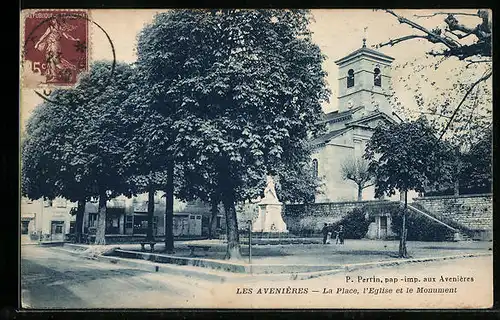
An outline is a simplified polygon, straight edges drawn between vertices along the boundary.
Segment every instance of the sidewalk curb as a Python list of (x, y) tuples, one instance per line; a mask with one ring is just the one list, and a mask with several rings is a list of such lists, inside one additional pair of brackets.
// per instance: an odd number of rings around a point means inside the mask
[(186, 266), (163, 263), (157, 263), (147, 260), (143, 260), (100, 255), (95, 257), (86, 256), (82, 251), (77, 251), (60, 248), (53, 248), (59, 251), (62, 251), (75, 256), (85, 257), (89, 259), (135, 268), (154, 273), (158, 272), (183, 276), (200, 278), (206, 280), (221, 282), (246, 282), (254, 280), (268, 280), (272, 281), (285, 280), (304, 280), (336, 274), (342, 272), (349, 272), (359, 270), (363, 270), (380, 267), (387, 267), (403, 265), (413, 263), (431, 262), (474, 257), (492, 256), (492, 253), (475, 253), (449, 256), (418, 258), (361, 263), (341, 265), (332, 265), (332, 269), (328, 270), (311, 272), (272, 274), (246, 274), (228, 272), (200, 267)]
[[(60, 248), (53, 248), (55, 249), (71, 255), (86, 258), (91, 260), (109, 263), (138, 269), (153, 273), (159, 272), (187, 277), (195, 277), (207, 280), (223, 282), (233, 274), (225, 275), (221, 272), (206, 272), (212, 270), (198, 267), (191, 267), (160, 263), (155, 263), (148, 261), (136, 259), (130, 259), (112, 256), (106, 256), (102, 255), (98, 256), (91, 256), (87, 255), (82, 251), (77, 251)], [(190, 269), (192, 268), (197, 268), (194, 270)]]

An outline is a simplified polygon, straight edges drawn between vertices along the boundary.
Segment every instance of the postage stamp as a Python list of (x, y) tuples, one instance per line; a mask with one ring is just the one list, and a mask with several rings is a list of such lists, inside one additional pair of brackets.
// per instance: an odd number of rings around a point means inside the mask
[(88, 13), (84, 10), (38, 10), (27, 13), (24, 17), (24, 40), (23, 61), (24, 86), (32, 87), (47, 86), (70, 86), (76, 83), (78, 74), (88, 70), (88, 37), (89, 33), (88, 22)]

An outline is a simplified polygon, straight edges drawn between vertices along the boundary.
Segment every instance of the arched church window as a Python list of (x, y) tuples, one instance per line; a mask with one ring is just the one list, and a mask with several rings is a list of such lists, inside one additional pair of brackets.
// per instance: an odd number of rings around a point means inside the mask
[(354, 85), (354, 71), (353, 69), (349, 69), (348, 71), (347, 82), (347, 88), (353, 87)]
[(318, 161), (317, 159), (313, 159), (312, 161), (313, 167), (313, 174), (316, 179), (318, 176)]
[(377, 86), (381, 87), (381, 75), (380, 70), (379, 68), (375, 68), (374, 71), (374, 85)]

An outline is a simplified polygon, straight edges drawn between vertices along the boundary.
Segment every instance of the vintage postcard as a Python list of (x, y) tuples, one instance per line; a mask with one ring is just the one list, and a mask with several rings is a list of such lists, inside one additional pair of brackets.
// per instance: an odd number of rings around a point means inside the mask
[(21, 11), (20, 44), (20, 240), (21, 299), (23, 309), (151, 308), (392, 309), (485, 309), (493, 307), (492, 104), (492, 10), (479, 8), (459, 10), (277, 9), (172, 9), (168, 10), (132, 9), (33, 9)]

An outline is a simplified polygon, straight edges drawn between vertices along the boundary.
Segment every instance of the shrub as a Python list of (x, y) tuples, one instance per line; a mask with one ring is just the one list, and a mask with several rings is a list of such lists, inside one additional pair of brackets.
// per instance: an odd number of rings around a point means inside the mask
[[(409, 210), (406, 217), (407, 235), (407, 240), (412, 241), (445, 241), (448, 237), (452, 237), (453, 234), (451, 230), (440, 224), (422, 215)], [(392, 215), (392, 231), (397, 234), (399, 239), (401, 233), (402, 219), (402, 210)]]
[(333, 231), (337, 231), (340, 225), (343, 225), (344, 233), (344, 238), (349, 239), (359, 239), (363, 238), (366, 234), (369, 226), (372, 221), (373, 223), (373, 218), (365, 213), (367, 212), (366, 208), (355, 208), (338, 222), (333, 224)]

